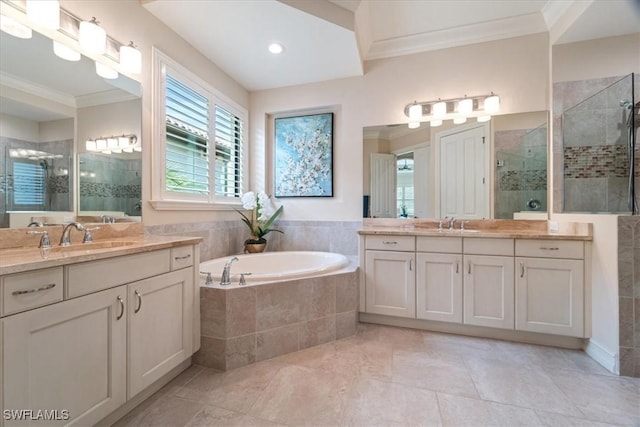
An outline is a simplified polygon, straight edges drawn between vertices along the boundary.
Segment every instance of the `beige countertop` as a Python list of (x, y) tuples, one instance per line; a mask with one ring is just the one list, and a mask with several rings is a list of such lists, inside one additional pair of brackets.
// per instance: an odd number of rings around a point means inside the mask
[(187, 245), (197, 244), (203, 240), (199, 237), (134, 235), (127, 237), (117, 237), (100, 240), (95, 239), (94, 243), (77, 243), (66, 247), (54, 246), (43, 255), (38, 247), (19, 247), (0, 249), (0, 275), (9, 274), (40, 269), (102, 259)]
[(477, 238), (506, 238), (570, 240), (589, 241), (593, 240), (592, 223), (577, 223), (569, 222), (557, 223), (557, 231), (551, 231), (552, 221), (531, 220), (475, 220), (465, 221), (465, 229), (460, 231), (460, 221), (456, 222), (454, 230), (449, 230), (447, 224), (444, 225), (442, 230), (438, 229), (439, 221), (426, 220), (365, 219), (362, 229), (358, 230), (359, 235), (398, 235), (452, 237)]

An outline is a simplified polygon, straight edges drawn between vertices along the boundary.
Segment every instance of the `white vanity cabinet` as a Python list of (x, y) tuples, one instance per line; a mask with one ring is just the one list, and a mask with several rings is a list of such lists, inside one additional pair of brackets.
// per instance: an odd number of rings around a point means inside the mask
[[(3, 357), (4, 367), (3, 390), (5, 410), (68, 410), (71, 421), (77, 425), (93, 425), (126, 402), (126, 374), (127, 294), (125, 285), (89, 295), (3, 318)], [(66, 425), (70, 420), (46, 421), (46, 425)], [(13, 421), (5, 420), (5, 426), (14, 425)]]
[(458, 323), (462, 323), (463, 313), (462, 309), (463, 285), (462, 246), (462, 237), (424, 237), (418, 236), (416, 245), (416, 318), (423, 319)]
[(370, 313), (403, 317), (415, 317), (415, 273), (414, 269), (415, 259), (415, 237), (411, 236), (365, 236), (365, 277), (366, 311)]
[[(47, 425), (93, 425), (116, 411), (129, 400), (189, 359), (198, 346), (194, 339), (194, 326), (197, 320), (195, 304), (197, 293), (195, 289), (197, 246), (187, 245), (124, 255), (4, 276), (0, 283), (20, 283), (21, 287), (28, 288), (29, 284), (17, 279), (36, 278), (30, 286), (34, 289), (64, 277), (64, 301), (2, 317), (2, 342), (0, 378), (2, 382), (2, 409), (68, 410), (69, 420), (47, 421)], [(44, 295), (35, 304), (42, 305), (43, 299), (55, 297)], [(4, 426), (13, 425), (13, 421), (5, 420)], [(50, 292), (52, 288), (40, 292)]]
[(585, 243), (580, 241), (561, 241), (536, 239), (537, 240), (516, 240), (516, 329), (520, 330), (578, 337), (587, 337), (584, 318), (585, 296), (584, 269)]
[(464, 287), (464, 315), (463, 323), (473, 325), (507, 329), (514, 329), (514, 239), (500, 238), (465, 238), (464, 243), (464, 262), (465, 266)]

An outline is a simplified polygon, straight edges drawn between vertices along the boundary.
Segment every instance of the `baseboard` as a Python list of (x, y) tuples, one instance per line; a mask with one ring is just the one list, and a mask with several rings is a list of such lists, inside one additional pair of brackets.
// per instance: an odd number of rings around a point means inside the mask
[(609, 371), (619, 376), (619, 367), (618, 354), (612, 353), (601, 345), (592, 339), (590, 339), (587, 343), (584, 348), (585, 353), (591, 357), (595, 361)]

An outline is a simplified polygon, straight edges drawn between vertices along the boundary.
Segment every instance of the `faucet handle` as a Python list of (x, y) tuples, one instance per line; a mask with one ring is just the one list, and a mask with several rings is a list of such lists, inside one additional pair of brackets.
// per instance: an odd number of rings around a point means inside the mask
[(99, 227), (94, 227), (88, 228), (90, 227), (85, 227), (84, 229), (85, 231), (82, 244), (83, 243), (93, 243), (93, 237), (91, 231), (97, 230), (101, 228)]
[(250, 272), (244, 272), (246, 273), (241, 273), (240, 276), (239, 286), (243, 286), (246, 285), (246, 281), (245, 276), (253, 274)]
[(39, 244), (39, 248), (41, 248), (46, 249), (51, 248), (51, 244), (50, 239), (48, 233), (48, 231), (44, 230), (46, 231), (27, 231), (26, 234), (35, 235), (40, 235), (42, 236)]
[(213, 284), (213, 281), (211, 272), (204, 271), (200, 271), (200, 274), (206, 274), (205, 284), (208, 285)]

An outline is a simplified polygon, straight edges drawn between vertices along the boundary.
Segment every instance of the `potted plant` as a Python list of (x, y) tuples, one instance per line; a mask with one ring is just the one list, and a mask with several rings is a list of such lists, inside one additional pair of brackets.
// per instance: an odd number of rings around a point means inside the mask
[(241, 196), (241, 201), (244, 209), (250, 211), (249, 216), (241, 211), (237, 210), (242, 217), (243, 222), (246, 224), (250, 231), (251, 237), (244, 242), (245, 252), (253, 253), (265, 251), (267, 240), (263, 237), (271, 231), (283, 233), (281, 230), (271, 228), (272, 225), (283, 211), (283, 205), (276, 209), (270, 196), (263, 192), (258, 192), (257, 197), (254, 192), (247, 192)]

